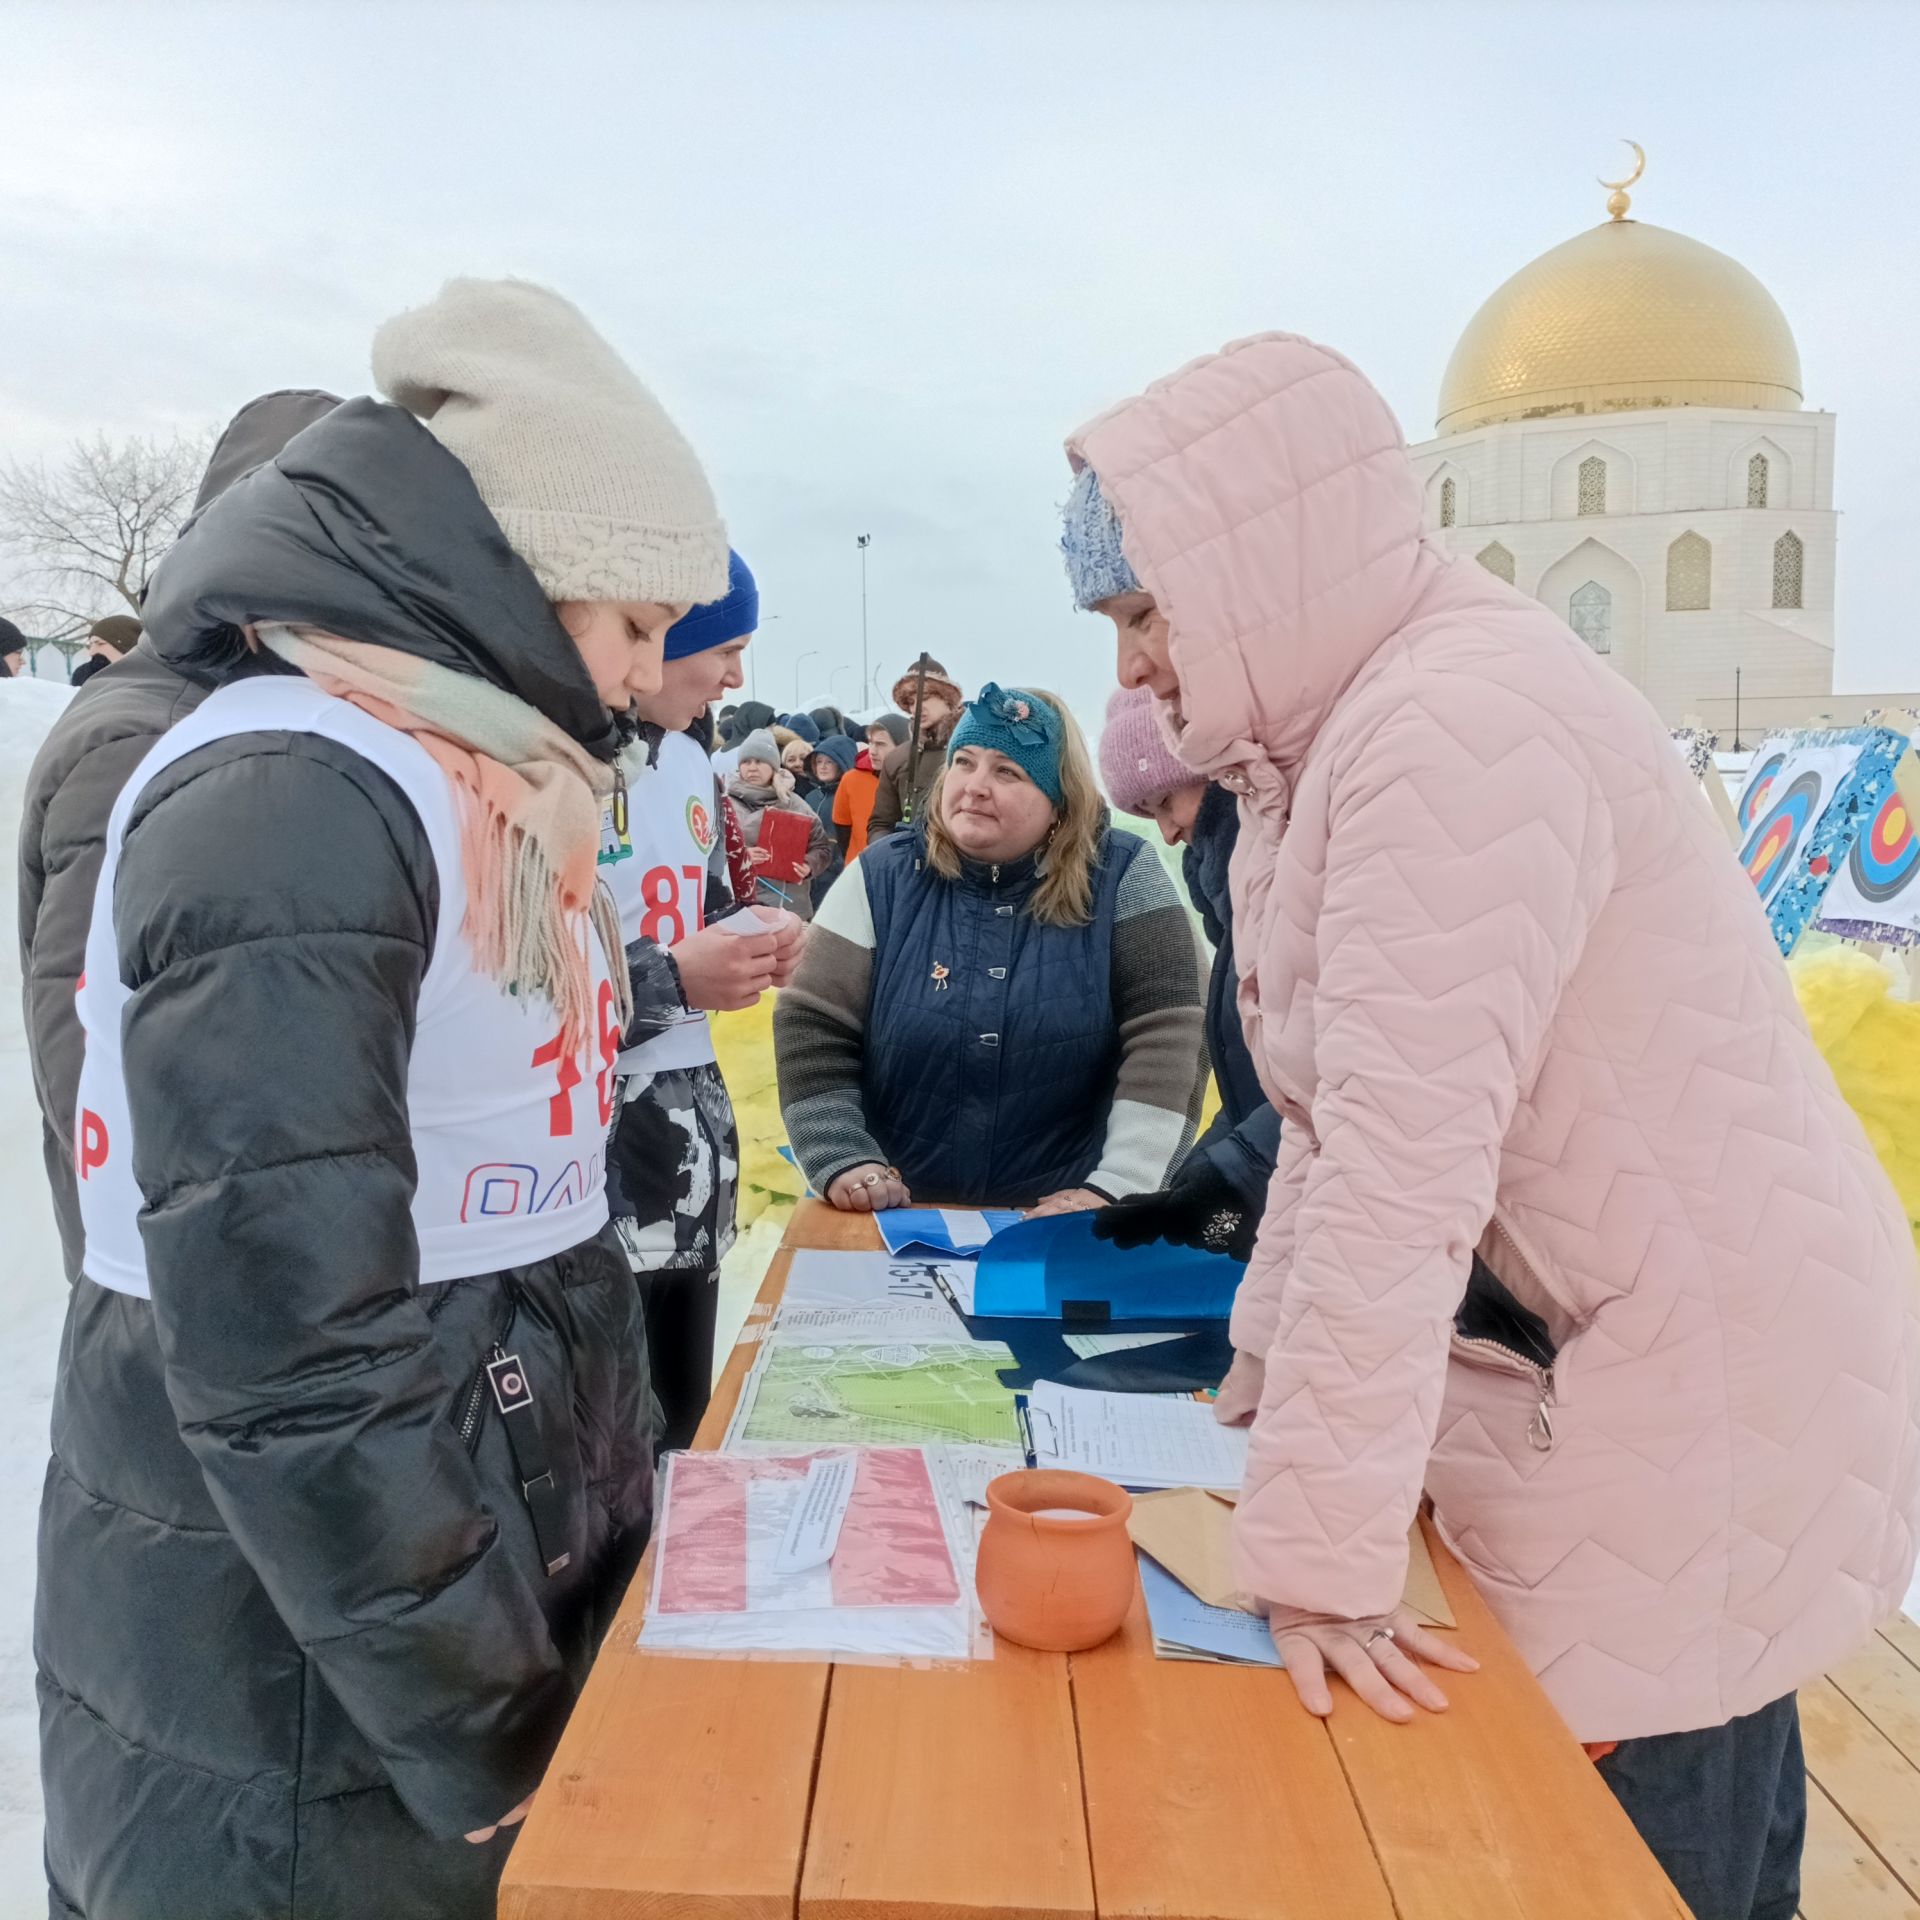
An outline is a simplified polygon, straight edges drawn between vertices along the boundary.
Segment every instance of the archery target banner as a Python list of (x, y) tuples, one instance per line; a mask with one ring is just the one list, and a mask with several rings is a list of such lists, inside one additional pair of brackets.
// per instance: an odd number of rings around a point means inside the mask
[(1828, 930), (1850, 932), (1907, 943), (1920, 942), (1920, 821), (1898, 786), (1890, 786), (1855, 838), (1843, 862), (1839, 864), (1821, 904), (1816, 925)]
[(1804, 850), (1826, 810), (1845, 785), (1861, 755), (1860, 744), (1781, 736), (1770, 737), (1756, 753), (1735, 811), (1740, 833), (1738, 858), (1765, 902), (1770, 904), (1784, 881), (1797, 869)]

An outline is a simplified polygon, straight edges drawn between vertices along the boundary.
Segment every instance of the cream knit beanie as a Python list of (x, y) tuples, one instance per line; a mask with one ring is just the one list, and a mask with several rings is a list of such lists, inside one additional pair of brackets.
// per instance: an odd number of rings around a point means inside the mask
[(467, 470), (512, 547), (529, 564), (551, 600), (705, 603), (728, 591), (729, 540), (698, 458), (655, 398), (573, 305), (548, 289), (524, 281), (455, 279), (432, 302), (387, 321), (373, 338), (372, 371), (382, 393), (418, 416)]

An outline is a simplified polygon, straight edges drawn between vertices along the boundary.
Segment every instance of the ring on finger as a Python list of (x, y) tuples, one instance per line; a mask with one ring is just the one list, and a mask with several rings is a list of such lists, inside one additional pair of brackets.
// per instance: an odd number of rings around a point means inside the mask
[(1378, 1642), (1395, 1643), (1397, 1637), (1394, 1629), (1389, 1626), (1375, 1628), (1369, 1635), (1364, 1644), (1364, 1650), (1373, 1655)]

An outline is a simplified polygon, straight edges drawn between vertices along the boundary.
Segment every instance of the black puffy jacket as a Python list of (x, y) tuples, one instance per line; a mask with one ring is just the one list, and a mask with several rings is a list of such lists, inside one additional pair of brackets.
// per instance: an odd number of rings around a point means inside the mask
[[(120, 970), (132, 994), (122, 1029), (152, 1302), (76, 1282), (63, 1344), (40, 1534), (36, 1633), (52, 1914), (106, 1920), (487, 1915), (511, 1832), (473, 1848), (460, 1835), (495, 1822), (537, 1785), (650, 1521), (652, 1402), (635, 1287), (612, 1231), (530, 1267), (421, 1288), (409, 1207), (414, 1172), (405, 1098), (413, 1017), (435, 927), (437, 880), (424, 832), (397, 787), (349, 749), (312, 735), (258, 734), (219, 740), (169, 767), (141, 793), (125, 838), (113, 901)], [(456, 461), (405, 413), (361, 399), (310, 428), (208, 510), (164, 562), (145, 607), (149, 644), (181, 670), (208, 682), (258, 669), (236, 630), (247, 619), (297, 620), (424, 655), (514, 691), (603, 755), (614, 731), (571, 644)], [(497, 1346), (521, 1356), (556, 1492), (545, 1522), (571, 1558), (552, 1578), (483, 1369)]]

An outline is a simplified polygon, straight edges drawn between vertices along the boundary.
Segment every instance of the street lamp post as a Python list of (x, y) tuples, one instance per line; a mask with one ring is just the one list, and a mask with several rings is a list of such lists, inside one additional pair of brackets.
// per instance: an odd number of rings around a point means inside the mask
[(869, 677), (868, 648), (867, 554), (871, 541), (870, 534), (862, 533), (855, 538), (860, 557), (861, 571), (862, 641), (862, 687), (866, 687)]
[[(750, 647), (747, 656), (750, 698), (757, 702), (757, 666), (759, 655), (759, 648)], [(762, 628), (782, 617), (777, 613), (763, 616), (761, 624)]]
[(814, 649), (801, 654), (795, 670), (795, 684), (794, 711), (800, 711), (800, 688), (805, 665), (808, 660), (820, 656), (820, 650)]
[(1735, 714), (1733, 752), (1743, 751), (1741, 736), (1741, 712), (1742, 670), (1736, 665)]

